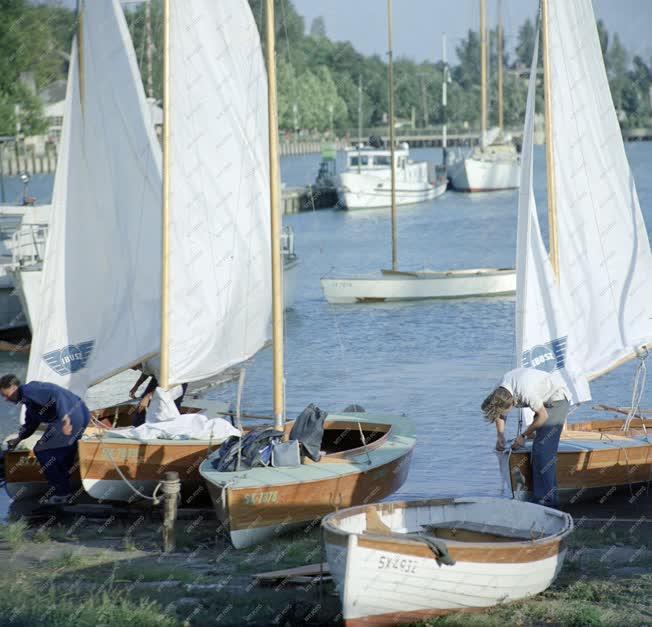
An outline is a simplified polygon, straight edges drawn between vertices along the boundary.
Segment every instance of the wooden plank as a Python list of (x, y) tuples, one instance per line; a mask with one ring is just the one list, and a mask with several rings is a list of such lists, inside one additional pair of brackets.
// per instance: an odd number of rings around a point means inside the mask
[(313, 577), (321, 574), (330, 575), (329, 566), (327, 562), (321, 563), (323, 564), (316, 563), (293, 568), (274, 571), (269, 571), (261, 573), (256, 573), (253, 577), (259, 580), (269, 580), (284, 579), (294, 577)]

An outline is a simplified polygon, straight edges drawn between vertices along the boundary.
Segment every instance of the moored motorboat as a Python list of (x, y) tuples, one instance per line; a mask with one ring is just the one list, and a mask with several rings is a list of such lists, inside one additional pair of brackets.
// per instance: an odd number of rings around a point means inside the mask
[(374, 504), (345, 509), (329, 515), (322, 522), (325, 549), (331, 574), (335, 581), (342, 604), (344, 625), (408, 623), (447, 613), (475, 611), (538, 594), (549, 587), (561, 569), (565, 557), (567, 540), (574, 527), (571, 515), (534, 504), (492, 497), (469, 497)]
[[(338, 509), (386, 497), (396, 491), (406, 479), (415, 442), (415, 430), (412, 422), (406, 417), (381, 416), (364, 413), (328, 415), (324, 425), (324, 434), (321, 445), (323, 454), (317, 463), (307, 458), (297, 467), (261, 467), (225, 472), (214, 470), (211, 458), (203, 462), (199, 470), (208, 487), (218, 518), (235, 548), (247, 547), (273, 538), (300, 525), (312, 526), (323, 516)], [(289, 422), (283, 427), (288, 434), (295, 423)]]
[[(379, 145), (362, 146), (346, 149), (347, 169), (337, 176), (336, 182), (340, 206), (347, 209), (386, 207), (390, 206), (392, 201), (392, 186), (391, 175), (392, 151)], [(414, 162), (409, 159), (409, 145), (403, 142), (393, 153), (396, 184), (395, 196), (397, 205), (413, 204), (433, 199), (443, 194), (447, 187), (447, 180), (434, 165), (426, 162)]]

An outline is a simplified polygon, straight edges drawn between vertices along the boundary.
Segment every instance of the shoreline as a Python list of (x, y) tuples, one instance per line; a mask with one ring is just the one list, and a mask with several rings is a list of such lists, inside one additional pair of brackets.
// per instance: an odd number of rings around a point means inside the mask
[[(218, 531), (211, 509), (182, 510), (176, 525), (177, 548), (171, 554), (161, 551), (161, 525), (158, 512), (147, 508), (133, 508), (127, 517), (109, 508), (92, 510), (82, 504), (77, 511), (62, 512), (49, 509), (14, 511), (14, 520), (0, 527), (0, 551), (6, 564), (0, 577), (0, 610), (16, 625), (48, 624), (159, 625), (341, 625), (340, 603), (332, 581), (321, 583), (318, 576), (280, 578), (265, 586), (256, 585), (255, 574), (318, 563), (323, 559), (319, 528), (315, 526), (246, 550), (235, 551)], [(551, 589), (530, 599), (497, 607), (474, 615), (452, 614), (427, 621), (433, 625), (537, 625), (547, 623), (566, 625), (620, 625), (625, 611), (628, 625), (649, 625), (652, 609), (652, 503), (649, 496), (630, 502), (626, 512), (622, 505), (633, 497), (625, 494), (597, 505), (577, 505), (573, 513), (576, 525), (562, 571)]]

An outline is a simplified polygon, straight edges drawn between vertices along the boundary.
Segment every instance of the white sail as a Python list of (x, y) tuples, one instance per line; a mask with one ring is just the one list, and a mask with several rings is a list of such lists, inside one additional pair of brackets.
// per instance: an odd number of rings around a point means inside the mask
[(169, 385), (209, 378), (231, 365), (247, 359), (263, 346), (268, 336), (271, 311), (270, 261), (271, 255), (270, 228), (267, 103), (267, 84), (258, 31), (246, 0), (171, 0), (170, 25), (170, 164), (170, 232), (168, 304), (169, 318)]
[(82, 41), (73, 43), (69, 71), (62, 137), (53, 193), (53, 207), (43, 273), (42, 308), (32, 344), (27, 378), (53, 382), (83, 395), (89, 385), (126, 368), (158, 350), (160, 333), (160, 151), (153, 131), (134, 51), (119, 1), (84, 3), (81, 15)]
[(535, 96), (537, 76), (538, 40), (537, 36), (530, 75), (523, 140), (519, 198), (516, 265), (517, 277), (516, 328), (516, 367), (531, 367), (557, 373), (563, 380), (576, 402), (587, 400), (590, 396), (588, 385), (572, 355), (567, 352), (569, 332), (568, 313), (555, 280), (554, 273), (541, 234), (533, 188), (533, 159)]
[(586, 376), (590, 379), (636, 353), (636, 348), (652, 341), (652, 322), (650, 302), (652, 291), (652, 256), (632, 174), (626, 157), (621, 133), (611, 96), (594, 16), (590, 0), (550, 0), (550, 52), (552, 91), (552, 120), (558, 220), (560, 287), (573, 321), (569, 334), (568, 348)]

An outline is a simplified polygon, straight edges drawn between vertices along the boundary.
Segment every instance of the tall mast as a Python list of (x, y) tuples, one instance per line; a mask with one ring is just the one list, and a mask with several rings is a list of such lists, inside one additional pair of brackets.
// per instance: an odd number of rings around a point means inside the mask
[(502, 4), (501, 0), (498, 0), (498, 20), (496, 44), (497, 50), (497, 89), (498, 93), (497, 97), (498, 115), (498, 126), (501, 132), (503, 131), (504, 122), (503, 107), (503, 93), (504, 87), (503, 83), (504, 79), (503, 72), (504, 72), (503, 63), (503, 34), (502, 11)]
[(279, 193), (278, 183), (280, 179), (278, 149), (277, 106), (276, 81), (274, 0), (266, 0), (266, 60), (268, 84), (269, 153), (270, 177), (271, 233), (272, 297), (273, 351), (273, 412), (275, 429), (282, 429), (284, 422), (283, 353), (282, 283), (281, 250), (280, 233), (281, 229)]
[(362, 77), (360, 74), (358, 84), (358, 144), (361, 144), (363, 142), (362, 133)]
[(153, 77), (152, 73), (153, 57), (151, 11), (151, 0), (147, 0), (145, 9), (146, 27), (146, 47), (147, 69), (147, 95), (149, 98), (153, 98)]
[(447, 88), (448, 76), (447, 53), (446, 33), (442, 33), (442, 54), (443, 70), (442, 93), (442, 117), (443, 121), (442, 130), (442, 159), (444, 166), (447, 161)]
[(159, 384), (163, 389), (167, 389), (169, 382), (168, 368), (169, 364), (168, 345), (169, 332), (168, 323), (168, 314), (169, 256), (169, 229), (170, 209), (169, 205), (170, 187), (170, 173), (169, 169), (170, 159), (170, 62), (169, 54), (170, 36), (170, 0), (163, 0), (163, 153), (162, 176), (162, 255), (161, 278), (161, 329), (160, 352), (160, 371)]
[(392, 270), (397, 270), (397, 253), (396, 230), (396, 174), (395, 153), (394, 120), (394, 100), (393, 77), (392, 25), (392, 0), (387, 0), (388, 24), (388, 74), (389, 130), (390, 156), (391, 170), (391, 219), (392, 241)]
[(546, 168), (547, 178), (548, 217), (549, 231), (549, 255), (556, 281), (559, 282), (559, 259), (557, 225), (557, 218), (555, 185), (554, 154), (552, 132), (551, 73), (549, 53), (549, 12), (548, 0), (541, 0), (542, 17), (544, 81), (545, 121)]
[[(77, 39), (77, 50), (78, 72), (79, 82), (80, 104), (82, 115), (84, 111), (84, 63), (83, 48), (84, 44), (83, 33), (84, 0), (78, 0), (76, 9), (77, 17), (77, 27), (76, 31)], [(18, 158), (18, 130), (15, 144), (16, 148), (17, 165), (19, 165)], [(17, 115), (16, 117), (17, 121), (19, 119)]]
[(481, 54), (481, 143), (482, 148), (485, 148), (487, 125), (487, 43), (485, 17), (485, 0), (480, 0), (480, 32)]

